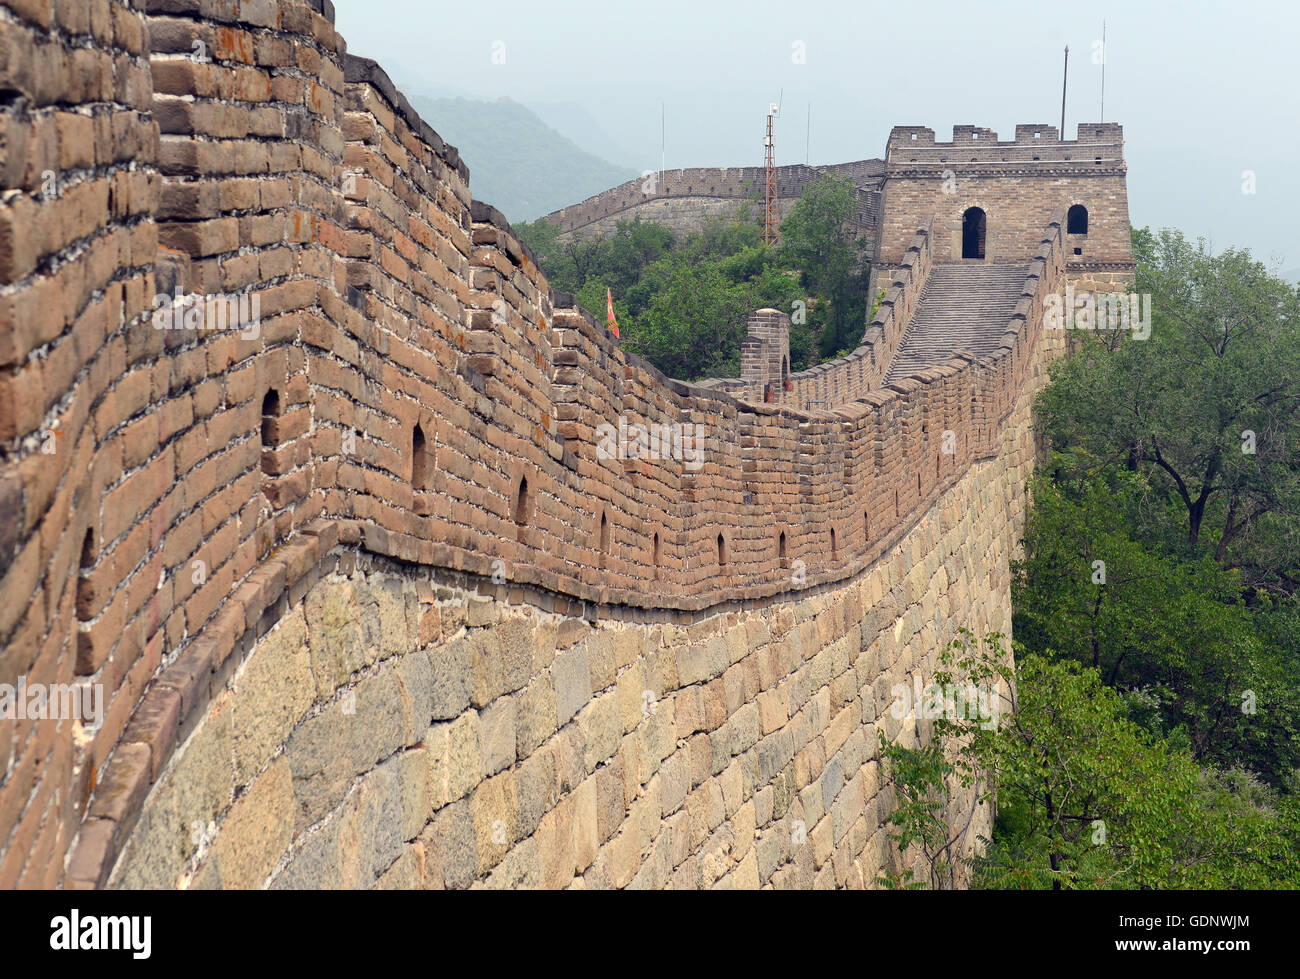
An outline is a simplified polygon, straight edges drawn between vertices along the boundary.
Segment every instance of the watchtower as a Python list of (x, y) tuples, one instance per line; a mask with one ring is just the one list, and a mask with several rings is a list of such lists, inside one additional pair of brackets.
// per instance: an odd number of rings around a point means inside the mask
[(917, 126), (894, 126), (888, 141), (876, 253), (879, 270), (896, 268), (918, 227), (933, 215), (934, 261), (1028, 262), (1037, 250), (1045, 227), (1054, 214), (1067, 210), (1069, 269), (1074, 272), (1131, 271), (1133, 264), (1127, 197), (1122, 127), (1115, 123), (1080, 123), (1074, 140), (1062, 139), (1057, 127), (1045, 124), (1018, 124), (1013, 141), (1002, 141), (992, 129), (968, 125), (954, 126), (950, 142), (936, 142), (934, 130)]

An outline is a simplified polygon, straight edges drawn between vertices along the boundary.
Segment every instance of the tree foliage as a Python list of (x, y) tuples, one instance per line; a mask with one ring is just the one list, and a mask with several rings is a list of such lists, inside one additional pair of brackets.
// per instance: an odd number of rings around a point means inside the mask
[(746, 334), (748, 315), (758, 308), (775, 308), (791, 314), (791, 369), (798, 370), (856, 347), (865, 331), (867, 274), (859, 243), (852, 238), (847, 220), (853, 206), (853, 185), (841, 177), (824, 177), (810, 185), (783, 222), (780, 248), (764, 246), (761, 229), (748, 205), (740, 205), (733, 215), (710, 219), (698, 233), (680, 237), (665, 227), (635, 219), (618, 223), (615, 233), (607, 238), (573, 237), (561, 240), (556, 228), (544, 221), (515, 226), (518, 234), (534, 253), (554, 288), (575, 294), (580, 304), (599, 317), (604, 314), (607, 291), (612, 295), (624, 348), (644, 356), (669, 376), (692, 380), (707, 377), (733, 377), (739, 374), (739, 347)]
[(1214, 254), (1203, 241), (1193, 244), (1176, 231), (1134, 233), (1138, 292), (1150, 294), (1153, 324), (1149, 339), (1127, 338), (1112, 351), (1110, 342), (1093, 341), (1054, 370), (1054, 381), (1038, 404), (1043, 430), (1054, 445), (1072, 454), (1067, 461), (1089, 469), (1123, 467), (1146, 475), (1152, 498), (1138, 530), (1142, 536), (1169, 544), (1181, 536), (1185, 555), (1193, 557), (1205, 552), (1242, 569), (1246, 581), (1294, 595), (1300, 582), (1297, 546), (1300, 542), (1300, 289), (1274, 276), (1246, 250), (1230, 249)]
[(1095, 477), (1081, 485), (1062, 487), (1047, 479), (1035, 480), (1025, 538), (1025, 557), (1015, 563), (1015, 632), (1027, 648), (1047, 656), (1073, 660), (1097, 670), (1104, 683), (1130, 698), (1151, 729), (1187, 747), (1197, 760), (1221, 765), (1244, 764), (1278, 784), (1300, 763), (1300, 708), (1292, 658), (1259, 624), (1256, 613), (1244, 599), (1240, 573), (1203, 554), (1194, 559), (1181, 558), (1145, 544), (1133, 536), (1126, 516), (1135, 506), (1126, 500), (1145, 491), (1140, 477), (1120, 472), (1113, 484)]
[[(945, 803), (942, 786), (963, 785), (987, 802), (995, 796), (999, 810), (996, 834), (973, 864), (976, 886), (1019, 889), (1051, 889), (1289, 887), (1300, 885), (1300, 815), (1293, 795), (1280, 796), (1239, 769), (1199, 768), (1189, 752), (1157, 736), (1130, 717), (1128, 703), (1092, 668), (1068, 661), (1053, 661), (1016, 648), (1014, 663), (1002, 636), (994, 634), (979, 639), (964, 630), (943, 654), (937, 683), (973, 683), (1001, 693), (997, 725), (959, 716), (937, 718), (930, 743), (918, 748), (894, 748), (890, 763), (914, 783), (928, 786), (928, 813)], [(892, 820), (898, 825), (926, 827), (910, 810), (907, 795)], [(895, 834), (901, 845), (925, 846), (925, 832), (914, 832), (910, 838)], [(946, 831), (930, 828), (932, 842)], [(920, 769), (922, 779), (906, 774)]]

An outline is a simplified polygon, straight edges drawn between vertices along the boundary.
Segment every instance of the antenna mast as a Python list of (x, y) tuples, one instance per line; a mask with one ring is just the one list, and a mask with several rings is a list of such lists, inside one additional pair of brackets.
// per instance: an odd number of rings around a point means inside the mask
[(765, 208), (764, 231), (764, 241), (767, 246), (773, 246), (779, 241), (779, 216), (777, 194), (777, 184), (774, 159), (773, 121), (779, 110), (778, 104), (770, 104), (765, 139), (765, 178), (764, 201)]
[(1105, 83), (1106, 57), (1106, 22), (1104, 18), (1103, 23), (1102, 56), (1101, 71), (1101, 117), (1099, 121), (1104, 121)]
[(1062, 97), (1061, 120), (1060, 129), (1058, 138), (1063, 141), (1066, 138), (1065, 127), (1066, 84), (1068, 79), (1068, 57), (1069, 49), (1067, 44), (1065, 47)]

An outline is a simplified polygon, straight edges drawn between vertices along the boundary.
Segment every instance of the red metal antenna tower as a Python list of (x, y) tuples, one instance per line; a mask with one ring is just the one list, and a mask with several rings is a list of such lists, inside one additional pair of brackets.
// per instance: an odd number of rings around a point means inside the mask
[(779, 241), (779, 215), (777, 193), (777, 184), (774, 159), (773, 121), (778, 111), (778, 104), (771, 104), (767, 118), (767, 130), (764, 142), (765, 148), (765, 179), (764, 200), (765, 208), (764, 231), (764, 243), (769, 246), (774, 246)]

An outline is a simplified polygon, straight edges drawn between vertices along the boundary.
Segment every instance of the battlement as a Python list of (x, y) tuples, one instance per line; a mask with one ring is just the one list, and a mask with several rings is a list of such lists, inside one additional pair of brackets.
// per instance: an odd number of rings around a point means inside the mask
[(1116, 123), (1080, 123), (1074, 140), (1063, 140), (1056, 126), (1048, 124), (1020, 124), (1016, 126), (1014, 140), (1002, 141), (994, 130), (970, 125), (954, 125), (951, 142), (936, 141), (934, 130), (918, 126), (896, 126), (891, 130), (886, 149), (886, 163), (890, 172), (912, 169), (916, 166), (976, 166), (994, 169), (1001, 167), (1022, 169), (1028, 164), (1058, 165), (1071, 164), (1097, 168), (1124, 167), (1122, 126)]

